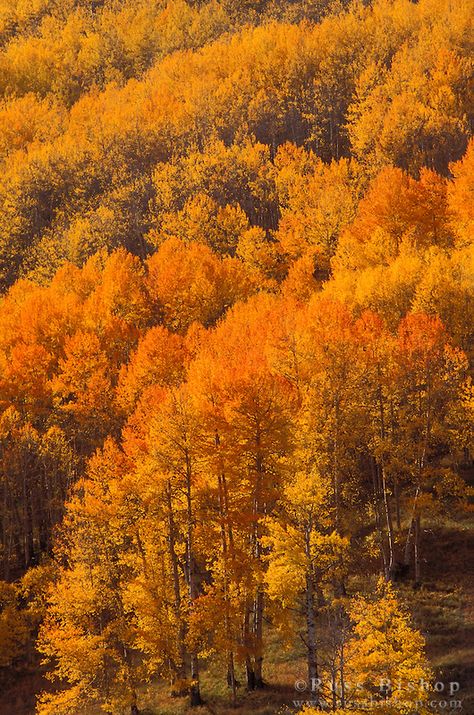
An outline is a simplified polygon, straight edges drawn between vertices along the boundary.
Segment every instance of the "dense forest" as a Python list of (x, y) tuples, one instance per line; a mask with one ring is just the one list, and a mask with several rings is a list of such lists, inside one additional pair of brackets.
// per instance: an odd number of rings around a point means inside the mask
[(473, 634), (472, 505), (474, 414), (474, 138), (474, 0), (0, 0), (0, 692), (1, 715), (137, 715), (314, 713), (404, 715), (474, 710)]

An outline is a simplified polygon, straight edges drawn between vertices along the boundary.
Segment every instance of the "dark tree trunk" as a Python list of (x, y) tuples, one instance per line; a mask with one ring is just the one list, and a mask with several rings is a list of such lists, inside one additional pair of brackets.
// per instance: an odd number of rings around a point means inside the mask
[(415, 578), (415, 584), (419, 584), (421, 579), (420, 556), (420, 515), (418, 514), (415, 519), (415, 526), (414, 549), (414, 556)]
[(180, 662), (176, 670), (176, 675), (179, 679), (184, 680), (186, 676), (186, 661), (187, 655), (185, 642), (186, 632), (185, 623), (182, 616), (181, 610), (181, 592), (179, 578), (178, 559), (175, 546), (176, 545), (175, 528), (173, 512), (171, 483), (168, 480), (167, 489), (168, 523), (169, 534), (168, 535), (168, 543), (173, 575), (174, 605), (175, 611), (175, 616), (179, 624), (178, 635), (179, 642), (178, 647), (180, 658)]
[(231, 650), (229, 654), (228, 667), (228, 674), (227, 679), (228, 685), (231, 689), (232, 695), (232, 705), (235, 706), (237, 698), (237, 684), (235, 674), (234, 654)]
[(306, 631), (308, 686), (311, 690), (311, 696), (316, 708), (319, 707), (319, 691), (317, 687), (318, 679), (317, 649), (316, 638), (316, 591), (313, 579), (313, 571), (311, 562), (310, 541), (311, 528), (308, 528), (305, 539), (305, 546), (308, 572), (306, 578)]
[(191, 674), (190, 697), (190, 707), (200, 707), (203, 703), (200, 692), (199, 677), (199, 661), (197, 656), (194, 652), (191, 656)]
[(246, 657), (246, 670), (247, 690), (252, 691), (256, 689), (256, 683), (255, 674), (252, 663), (250, 657)]
[(259, 589), (257, 593), (255, 604), (255, 636), (256, 644), (255, 667), (255, 688), (260, 689), (264, 687), (263, 674), (262, 675), (263, 661), (263, 656), (262, 652), (263, 642), (263, 621), (264, 599), (263, 591)]
[[(192, 473), (191, 460), (189, 453), (186, 451), (185, 457), (186, 461), (186, 487), (187, 509), (187, 560), (189, 584), (189, 596), (191, 608), (197, 596), (197, 586), (196, 582), (193, 535)], [(200, 693), (199, 674), (199, 661), (197, 652), (190, 653), (191, 674), (190, 697), (190, 707), (196, 707), (202, 705), (202, 701)]]

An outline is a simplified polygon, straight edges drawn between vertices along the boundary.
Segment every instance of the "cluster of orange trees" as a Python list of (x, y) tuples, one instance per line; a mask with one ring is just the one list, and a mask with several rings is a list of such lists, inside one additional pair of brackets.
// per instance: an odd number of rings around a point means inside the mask
[[(249, 690), (264, 686), (266, 623), (281, 631), (282, 640), (304, 643), (308, 682), (322, 680), (319, 702), (341, 712), (352, 703), (345, 682), (361, 682), (369, 695), (380, 678), (414, 683), (430, 677), (421, 639), (389, 583), (402, 577), (423, 578), (422, 524), (462, 510), (469, 493), (459, 468), (471, 458), (474, 393), (470, 378), (474, 317), (474, 142), (469, 143), (472, 121), (472, 2), (468, 0), (375, 0), (371, 3), (94, 0), (0, 0), (0, 281), (0, 655), (0, 669), (20, 662), (33, 635), (62, 686), (39, 700), (38, 713), (74, 714), (90, 702), (110, 713), (139, 712), (140, 685), (157, 676), (170, 680), (172, 692), (200, 705), (200, 669), (210, 657), (220, 662), (234, 702), (243, 673)], [(370, 591), (378, 573), (383, 577), (374, 596), (354, 595), (362, 580)], [(399, 712), (386, 691), (387, 712)]]

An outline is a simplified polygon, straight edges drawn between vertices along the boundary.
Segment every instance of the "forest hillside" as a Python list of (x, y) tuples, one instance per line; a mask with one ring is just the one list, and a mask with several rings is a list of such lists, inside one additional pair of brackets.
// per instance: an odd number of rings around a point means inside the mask
[(473, 431), (474, 423), (474, 0), (0, 0), (0, 711), (2, 715), (159, 715), (253, 713), (264, 715), (311, 713), (406, 715), (474, 711)]

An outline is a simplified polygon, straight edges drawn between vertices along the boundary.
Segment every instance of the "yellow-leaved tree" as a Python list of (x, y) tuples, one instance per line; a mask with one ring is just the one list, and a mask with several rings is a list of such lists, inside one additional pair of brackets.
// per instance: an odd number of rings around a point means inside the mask
[[(311, 465), (311, 455), (306, 453), (306, 460), (300, 460), (300, 470), (291, 475), (291, 482), (286, 486), (277, 517), (269, 517), (265, 522), (266, 534), (262, 539), (263, 546), (267, 549), (268, 568), (265, 575), (266, 590), (272, 603), (277, 606), (275, 616), (279, 613), (278, 621), (294, 634), (300, 630), (300, 619), (304, 624), (299, 635), (306, 648), (307, 670), (308, 683), (315, 684), (321, 676), (320, 661), (318, 654), (318, 619), (322, 603), (330, 604), (334, 593), (333, 585), (338, 583), (345, 572), (350, 541), (331, 528), (330, 484)], [(318, 688), (313, 687), (314, 699), (320, 704)], [(290, 619), (293, 627), (288, 628)]]
[[(429, 713), (429, 698), (432, 676), (425, 654), (425, 644), (423, 636), (413, 625), (407, 610), (398, 597), (392, 584), (381, 578), (378, 582), (374, 593), (368, 596), (359, 594), (347, 601), (346, 608), (350, 621), (350, 631), (346, 640), (343, 658), (340, 662), (340, 678), (335, 691), (332, 683), (332, 715), (360, 715), (374, 709), (383, 715), (407, 715), (415, 712), (420, 715)], [(330, 704), (324, 696), (325, 684), (323, 679), (320, 685), (312, 693), (312, 698), (301, 711), (299, 715), (318, 715), (320, 707)], [(320, 702), (313, 696), (321, 691), (323, 698)]]
[(52, 680), (59, 680), (62, 687), (53, 693), (43, 693), (39, 699), (37, 709), (38, 715), (72, 715), (84, 707), (95, 706), (110, 714), (122, 713), (125, 706), (132, 715), (138, 715), (137, 685), (146, 678), (146, 669), (136, 647), (136, 630), (134, 617), (127, 608), (123, 593), (128, 574), (127, 566), (121, 558), (131, 540), (121, 525), (115, 486), (127, 468), (127, 459), (110, 438), (102, 450), (97, 452), (90, 462), (87, 475), (68, 504), (66, 516), (56, 543), (57, 573), (48, 595), (48, 612), (40, 630), (38, 645), (40, 651), (53, 666), (50, 676)]
[(352, 689), (347, 698), (347, 702), (355, 701), (356, 708), (358, 702), (369, 701), (386, 708), (387, 713), (410, 713), (415, 710), (421, 715), (428, 712), (427, 702), (432, 675), (425, 654), (425, 642), (423, 636), (412, 624), (408, 611), (400, 601), (392, 584), (386, 582), (381, 578), (378, 582), (375, 595), (354, 597), (350, 603), (349, 612), (354, 625), (354, 637), (349, 646), (347, 658)]

